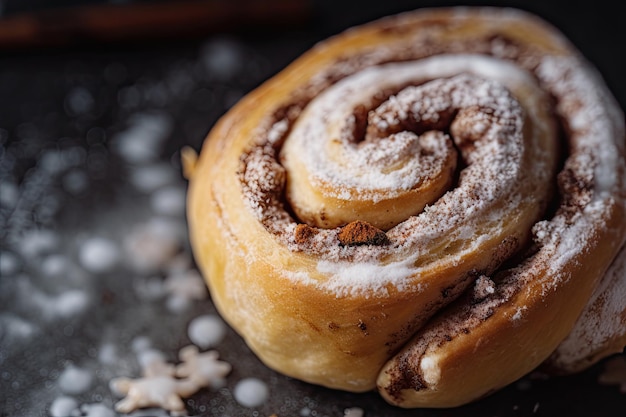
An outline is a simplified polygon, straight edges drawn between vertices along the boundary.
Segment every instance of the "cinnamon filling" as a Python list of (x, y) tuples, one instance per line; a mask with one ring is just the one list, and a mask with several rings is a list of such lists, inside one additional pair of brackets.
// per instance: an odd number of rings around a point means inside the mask
[(346, 246), (369, 245), (384, 245), (389, 243), (387, 236), (383, 231), (373, 226), (366, 222), (357, 220), (350, 223), (343, 227), (338, 236), (340, 244)]
[[(314, 78), (306, 85), (292, 94), (293, 99), (282, 106), (265, 122), (265, 127), (254, 142), (258, 144), (242, 157), (240, 176), (245, 197), (261, 222), (271, 233), (298, 251), (313, 252), (325, 251), (317, 245), (326, 245), (333, 240), (339, 244), (337, 228), (357, 220), (365, 221), (382, 230), (389, 230), (396, 224), (404, 221), (438, 199), (451, 187), (455, 186), (460, 173), (455, 167), (464, 168), (466, 161), (461, 159), (461, 165), (457, 165), (457, 156), (432, 155), (437, 151), (424, 146), (416, 147), (405, 142), (391, 147), (395, 150), (405, 148), (408, 154), (416, 153), (444, 163), (440, 170), (438, 188), (415, 206), (412, 214), (407, 214), (390, 224), (376, 221), (376, 216), (368, 219), (358, 215), (354, 218), (345, 217), (337, 221), (329, 220), (329, 214), (322, 203), (312, 214), (303, 213), (292, 199), (288, 198), (283, 184), (269, 179), (267, 173), (261, 174), (247, 166), (263, 164), (277, 172), (284, 169), (280, 156), (285, 140), (299, 123), (302, 113), (315, 98), (350, 75), (370, 66), (396, 62), (401, 63), (447, 53), (465, 52), (499, 56), (503, 39), (488, 38), (449, 45), (431, 44), (426, 38), (410, 46), (404, 45), (384, 51), (374, 51), (338, 60), (336, 64)], [(398, 133), (410, 130), (419, 135), (431, 130), (446, 132), (451, 130), (464, 139), (449, 147), (453, 153), (456, 148), (469, 154), (475, 145), (482, 121), (472, 128), (465, 126), (469, 117), (462, 117), (450, 127), (454, 114), (447, 108), (440, 110), (435, 117), (417, 120), (408, 118), (393, 126), (381, 126), (381, 105), (388, 107), (390, 94), (396, 94), (408, 86), (424, 84), (429, 78), (412, 76), (412, 81), (399, 82), (397, 86), (383, 87), (369, 98), (369, 103), (358, 103), (352, 110), (352, 120), (340, 130), (337, 140), (348, 141), (361, 148), (370, 146), (378, 151), (391, 142), (402, 142), (402, 138), (398, 139)], [(530, 69), (536, 65), (536, 51), (529, 51), (526, 46), (518, 45), (507, 38), (506, 60), (513, 60), (516, 65)], [(294, 235), (292, 226), (304, 223), (316, 229), (323, 228), (331, 229), (326, 231), (320, 230), (325, 238), (315, 240), (323, 243), (315, 244), (300, 232)], [(391, 169), (403, 163), (393, 151), (384, 156), (373, 151), (364, 161), (369, 164), (395, 158), (391, 163)], [(403, 239), (404, 232), (388, 235), (389, 240)], [(381, 136), (390, 136), (394, 139), (379, 144)], [(352, 192), (348, 197), (348, 201), (358, 197), (359, 192)], [(476, 113), (477, 108), (464, 110), (460, 113)], [(393, 207), (383, 207), (383, 211), (395, 211)], [(376, 105), (376, 110), (367, 110)]]

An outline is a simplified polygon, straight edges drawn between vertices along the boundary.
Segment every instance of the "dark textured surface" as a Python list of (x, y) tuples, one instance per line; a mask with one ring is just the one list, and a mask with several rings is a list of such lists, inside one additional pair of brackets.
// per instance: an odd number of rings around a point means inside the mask
[[(63, 176), (52, 176), (29, 187), (40, 194), (20, 206), (29, 213), (24, 220), (3, 208), (1, 250), (12, 250), (13, 238), (29, 227), (54, 229), (61, 237), (58, 251), (70, 254), (80, 236), (105, 230), (111, 237), (119, 237), (147, 213), (147, 197), (128, 186), (129, 167), (107, 148), (116, 133), (123, 130), (134, 114), (156, 112), (167, 115), (173, 126), (160, 152), (161, 160), (178, 170), (178, 152), (184, 144), (199, 149), (204, 137), (216, 120), (239, 98), (317, 42), (348, 27), (385, 15), (424, 6), (459, 4), (451, 2), (331, 2), (326, 0), (312, 3), (310, 18), (296, 27), (205, 34), (195, 39), (162, 39), (146, 42), (76, 45), (53, 49), (38, 48), (0, 51), (0, 139), (3, 177), (23, 186), (33, 179), (45, 150), (83, 149), (86, 156), (70, 168), (80, 168), (89, 174), (89, 187), (73, 194), (63, 188)], [(137, 373), (136, 364), (118, 364), (113, 368), (98, 367), (94, 357), (103, 340), (125, 348), (136, 335), (149, 335), (154, 345), (174, 359), (178, 348), (188, 343), (185, 327), (195, 315), (215, 312), (210, 302), (195, 303), (190, 310), (175, 316), (160, 303), (139, 303), (132, 290), (130, 272), (121, 267), (89, 283), (88, 290), (95, 301), (82, 314), (52, 321), (38, 315), (37, 310), (19, 304), (12, 295), (15, 284), (10, 277), (0, 277), (0, 314), (16, 316), (38, 324), (40, 335), (26, 343), (9, 336), (0, 320), (0, 416), (45, 416), (51, 403), (59, 394), (55, 383), (67, 360), (91, 368), (98, 378), (90, 390), (77, 396), (78, 402), (113, 404), (116, 400), (106, 385), (107, 378), (119, 375), (120, 370)], [(545, 378), (536, 374), (476, 403), (452, 410), (402, 410), (388, 406), (375, 394), (351, 394), (324, 389), (287, 378), (268, 370), (250, 353), (239, 337), (231, 331), (218, 348), (222, 358), (234, 365), (226, 388), (217, 392), (201, 391), (186, 402), (190, 415), (217, 416), (343, 416), (344, 408), (361, 407), (366, 417), (399, 416), (619, 416), (626, 407), (626, 394), (620, 394), (617, 386), (600, 385), (597, 381), (604, 362), (577, 376)], [(562, 30), (597, 67), (623, 108), (626, 104), (625, 63), (622, 42), (626, 34), (617, 5), (609, 7), (600, 3), (559, 5), (552, 2), (466, 2), (462, 4), (489, 4), (518, 6), (539, 14)], [(271, 394), (267, 403), (251, 410), (240, 406), (232, 399), (232, 389), (237, 380), (252, 375), (267, 381)], [(22, 264), (21, 269), (33, 282), (53, 292), (54, 280), (38, 276), (36, 265)], [(19, 13), (19, 4), (8, 1), (5, 12)], [(214, 66), (226, 59), (230, 71), (224, 73)], [(215, 54), (225, 52), (226, 56), (215, 61)]]

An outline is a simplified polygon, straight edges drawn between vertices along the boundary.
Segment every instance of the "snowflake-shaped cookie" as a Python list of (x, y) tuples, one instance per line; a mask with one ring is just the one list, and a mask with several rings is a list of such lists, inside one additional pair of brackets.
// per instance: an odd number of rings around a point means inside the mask
[(120, 395), (125, 396), (125, 398), (115, 404), (115, 411), (123, 413), (129, 413), (140, 408), (153, 407), (159, 407), (174, 412), (180, 412), (185, 410), (185, 405), (181, 398), (188, 397), (197, 392), (199, 388), (197, 383), (189, 379), (177, 379), (170, 376), (158, 375), (157, 376), (145, 377), (134, 379), (124, 377), (116, 378), (111, 381), (111, 388)]
[(140, 408), (153, 407), (159, 407), (174, 412), (180, 412), (186, 409), (181, 397), (187, 397), (198, 391), (200, 385), (190, 380), (179, 379), (175, 378), (176, 368), (173, 364), (167, 363), (162, 355), (157, 351), (147, 349), (141, 352), (140, 361), (142, 365), (142, 377), (137, 379), (122, 377), (113, 379), (110, 383), (111, 389), (119, 395), (126, 397), (115, 405), (115, 410), (122, 413), (129, 413)]
[(122, 413), (130, 413), (140, 408), (157, 407), (176, 413), (185, 412), (185, 405), (182, 399), (192, 395), (202, 388), (220, 386), (224, 381), (225, 376), (233, 369), (229, 363), (218, 360), (219, 355), (217, 351), (209, 351), (201, 354), (195, 345), (191, 345), (179, 350), (179, 356), (182, 363), (177, 366), (169, 363), (157, 352), (153, 352), (148, 349), (142, 352), (141, 360), (142, 364), (142, 377), (134, 379), (125, 377), (114, 378), (110, 383), (111, 390), (124, 398), (115, 404), (115, 411)]
[(218, 360), (219, 354), (216, 350), (211, 350), (200, 354), (198, 347), (194, 345), (190, 345), (181, 349), (179, 353), (179, 359), (183, 362), (176, 368), (176, 376), (186, 378), (196, 383), (201, 387), (213, 387), (220, 386), (223, 382), (225, 377), (231, 372), (232, 368), (230, 363)]

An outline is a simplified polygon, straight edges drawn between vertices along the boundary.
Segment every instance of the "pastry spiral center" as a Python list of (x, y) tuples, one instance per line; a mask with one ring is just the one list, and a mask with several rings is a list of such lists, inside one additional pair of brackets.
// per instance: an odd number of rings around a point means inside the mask
[[(442, 55), (416, 61), (397, 62), (368, 67), (342, 79), (317, 93), (293, 118), (275, 117), (267, 129), (262, 131), (249, 151), (241, 159), (240, 178), (247, 204), (264, 227), (295, 251), (312, 254), (344, 271), (344, 261), (365, 260), (386, 264), (407, 254), (411, 258), (399, 265), (398, 284), (412, 273), (412, 267), (428, 268), (431, 262), (443, 262), (441, 257), (430, 258), (427, 253), (445, 250), (445, 257), (458, 257), (471, 250), (484, 250), (505, 238), (518, 242), (526, 241), (529, 228), (542, 213), (549, 198), (558, 136), (548, 113), (548, 98), (531, 74), (511, 63), (485, 56), (469, 55)], [(342, 225), (354, 223), (385, 230), (387, 244), (375, 246), (342, 240)], [(339, 273), (336, 284), (343, 282)]]
[[(463, 74), (426, 82), (407, 70), (398, 77), (398, 64), (370, 68), (344, 80), (324, 92), (308, 105), (285, 142), (280, 157), (287, 174), (287, 197), (294, 211), (301, 221), (320, 228), (334, 228), (356, 221), (364, 221), (386, 231), (421, 211), (451, 188), (457, 174), (458, 148), (465, 163), (471, 163), (477, 142), (520, 143), (510, 137), (522, 137), (523, 112), (519, 103), (502, 84), (473, 75)], [(380, 103), (380, 90), (401, 90)], [(389, 70), (394, 70), (394, 77), (387, 77)]]

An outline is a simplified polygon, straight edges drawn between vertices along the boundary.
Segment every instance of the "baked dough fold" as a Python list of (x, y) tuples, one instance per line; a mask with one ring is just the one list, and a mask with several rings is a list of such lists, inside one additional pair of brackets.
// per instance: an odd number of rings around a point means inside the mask
[(189, 182), (188, 215), (192, 248), (219, 311), (266, 365), (295, 378), (333, 388), (357, 392), (378, 389), (388, 402), (403, 407), (450, 407), (470, 402), (509, 384), (551, 358), (551, 365), (564, 371), (579, 370), (624, 347), (624, 325), (608, 331), (603, 342), (577, 356), (562, 354), (576, 349), (581, 322), (597, 317), (589, 306), (600, 299), (608, 312), (619, 311), (624, 324), (625, 298), (605, 296), (624, 285), (624, 272), (605, 274), (626, 240), (626, 167), (623, 114), (597, 72), (558, 30), (536, 17), (516, 9), (460, 8), (422, 9), (356, 27), (320, 43), (236, 104), (212, 129), (197, 161), (186, 155)]

